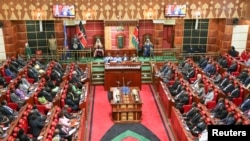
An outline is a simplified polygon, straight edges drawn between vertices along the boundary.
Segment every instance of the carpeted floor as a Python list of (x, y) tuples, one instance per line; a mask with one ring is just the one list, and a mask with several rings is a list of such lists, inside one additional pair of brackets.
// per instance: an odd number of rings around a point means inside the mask
[(142, 88), (140, 92), (143, 103), (143, 107), (142, 108), (143, 114), (141, 123), (129, 124), (114, 124), (111, 118), (111, 107), (107, 96), (107, 92), (105, 91), (103, 86), (95, 86), (94, 90), (93, 107), (93, 111), (92, 115), (90, 132), (89, 141), (100, 141), (98, 140), (107, 141), (134, 141), (139, 140), (152, 141), (150, 140), (158, 141), (156, 140), (168, 141), (170, 140), (168, 134), (166, 125), (164, 124), (153, 96), (149, 85), (142, 85)]

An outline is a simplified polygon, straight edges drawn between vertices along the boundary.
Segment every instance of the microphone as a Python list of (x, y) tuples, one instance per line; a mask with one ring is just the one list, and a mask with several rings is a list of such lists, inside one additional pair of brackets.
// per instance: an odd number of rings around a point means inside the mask
[(128, 81), (127, 84), (128, 87), (129, 85), (132, 81)]

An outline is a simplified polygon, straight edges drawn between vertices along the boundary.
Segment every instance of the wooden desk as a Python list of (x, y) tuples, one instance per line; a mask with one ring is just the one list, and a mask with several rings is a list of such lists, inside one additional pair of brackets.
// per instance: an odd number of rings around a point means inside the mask
[(116, 87), (118, 86), (117, 82), (121, 83), (120, 84), (120, 86), (125, 85), (127, 85), (128, 82), (132, 82), (128, 85), (132, 87), (137, 87), (141, 89), (141, 63), (134, 63), (128, 62), (130, 63), (115, 63), (105, 64), (104, 83), (104, 87), (107, 92), (110, 88), (111, 87)]
[[(139, 122), (141, 121), (142, 113), (142, 104), (143, 104), (140, 98), (139, 89), (138, 87), (130, 87), (130, 91), (129, 94), (124, 95), (123, 93), (122, 95), (121, 89), (116, 87), (112, 87), (111, 86), (110, 91), (114, 94), (117, 88), (120, 92), (120, 98), (119, 102), (115, 102), (114, 100), (111, 100), (112, 112), (112, 118), (114, 122), (120, 123)], [(139, 98), (137, 102), (136, 99), (131, 93), (131, 92), (134, 88), (135, 89), (138, 91), (138, 96)]]
[(168, 89), (165, 84), (161, 81), (160, 80), (159, 91), (159, 98), (162, 104), (163, 109), (166, 114), (167, 117), (170, 118), (171, 118), (171, 110), (172, 108), (175, 104), (173, 96), (171, 95)]
[(188, 132), (184, 126), (183, 122), (182, 122), (183, 120), (181, 116), (181, 113), (174, 107), (172, 107), (171, 113), (172, 117), (171, 120), (171, 124), (173, 128), (174, 133), (176, 137), (176, 140), (181, 141), (193, 141), (194, 139), (191, 133), (189, 131)]

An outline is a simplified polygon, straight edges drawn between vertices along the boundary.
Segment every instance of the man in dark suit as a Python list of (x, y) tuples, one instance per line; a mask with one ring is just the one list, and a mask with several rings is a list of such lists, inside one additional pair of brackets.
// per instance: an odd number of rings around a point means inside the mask
[(226, 85), (228, 86), (222, 87), (222, 91), (227, 94), (228, 93), (232, 92), (234, 89), (234, 81), (232, 80), (230, 80), (228, 84)]
[(237, 66), (238, 66), (236, 61), (232, 61), (234, 62), (228, 67), (227, 72), (231, 73), (236, 71), (237, 70)]
[(187, 72), (188, 73), (183, 73), (184, 76), (183, 76), (185, 80), (189, 80), (191, 78), (195, 76), (195, 70), (193, 66), (191, 67), (190, 68)]
[(214, 114), (213, 118), (224, 119), (228, 114), (228, 112), (226, 108), (224, 107), (219, 107), (219, 109), (214, 113), (212, 114)]
[(240, 82), (244, 83), (246, 79), (249, 75), (248, 74), (248, 69), (244, 69), (238, 76), (237, 78)]
[(177, 89), (177, 88), (180, 83), (179, 79), (180, 78), (176, 77), (174, 83), (170, 86), (168, 86), (168, 88), (170, 92)]
[(229, 83), (229, 74), (226, 74), (225, 76), (219, 85), (220, 88), (222, 89), (228, 85)]
[(12, 109), (7, 105), (7, 101), (5, 100), (4, 99), (1, 103), (0, 110), (0, 112), (8, 117), (11, 121), (15, 119), (15, 118), (18, 114), (18, 112), (13, 110), (14, 109)]
[(248, 87), (248, 86), (250, 83), (250, 76), (248, 76), (243, 83), (244, 86), (247, 87)]
[(188, 93), (184, 91), (184, 92), (179, 93), (181, 94), (176, 95), (174, 99), (175, 99), (175, 104), (176, 108), (178, 108), (182, 114), (183, 112), (183, 105), (184, 105), (188, 104), (189, 100), (189, 96)]
[(195, 127), (194, 125), (194, 128), (191, 129), (192, 136), (193, 134), (195, 137), (199, 137), (198, 136), (202, 131), (206, 129), (207, 126), (204, 120), (204, 118), (200, 118), (198, 123)]
[(33, 78), (35, 81), (36, 83), (39, 79), (39, 74), (36, 70), (31, 67), (33, 66), (28, 66), (28, 70), (27, 74), (28, 72), (28, 77)]
[(229, 112), (227, 116), (220, 121), (221, 123), (219, 124), (226, 125), (234, 125), (236, 121), (235, 116), (234, 118), (234, 113), (233, 112)]
[[(209, 58), (204, 56), (203, 55), (202, 59), (199, 64), (198, 64), (201, 69), (204, 69), (206, 66), (209, 60)], [(203, 59), (203, 57), (204, 57), (204, 58)]]
[(228, 54), (232, 56), (233, 57), (237, 57), (238, 56), (238, 52), (236, 51), (234, 46), (231, 46), (231, 48), (228, 52)]
[(249, 93), (243, 102), (239, 107), (242, 111), (243, 112), (244, 112), (250, 109), (250, 96)]
[(183, 91), (184, 91), (184, 86), (183, 88), (182, 84), (178, 84), (177, 88), (171, 91), (170, 90), (171, 95), (175, 97), (177, 95)]
[(190, 129), (194, 128), (199, 122), (199, 119), (203, 116), (201, 116), (200, 112), (197, 112), (190, 120), (186, 121), (186, 123), (189, 128)]
[(213, 65), (212, 62), (209, 61), (205, 68), (203, 70), (205, 74), (209, 76), (215, 74), (216, 70), (214, 63)]
[(186, 113), (183, 114), (183, 117), (185, 121), (187, 121), (191, 119), (195, 114), (199, 112), (199, 108), (198, 110), (197, 105), (194, 101), (192, 104), (192, 108)]
[(39, 118), (35, 115), (31, 115), (29, 122), (30, 130), (30, 134), (31, 132), (32, 136), (36, 138), (37, 137), (38, 137), (45, 124), (45, 122), (43, 122), (40, 120), (37, 119)]
[(229, 67), (227, 65), (228, 63), (226, 57), (222, 56), (218, 61), (218, 63), (219, 63), (221, 67), (225, 68)]
[(79, 105), (79, 103), (75, 102), (72, 98), (70, 94), (67, 94), (65, 100), (65, 104), (67, 104), (72, 110), (76, 111), (80, 110)]
[(215, 113), (219, 111), (220, 107), (226, 108), (225, 107), (225, 102), (224, 98), (219, 98), (217, 103), (215, 107), (211, 110), (211, 113)]
[(240, 95), (240, 86), (237, 84), (233, 90), (229, 93), (228, 92), (227, 98), (231, 100), (233, 100), (233, 98), (238, 98)]

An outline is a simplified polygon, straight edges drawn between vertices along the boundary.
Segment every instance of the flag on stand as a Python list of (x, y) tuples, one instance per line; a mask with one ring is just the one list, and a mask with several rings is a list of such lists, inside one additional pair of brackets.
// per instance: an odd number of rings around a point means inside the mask
[(79, 26), (77, 32), (78, 38), (82, 47), (82, 49), (86, 47), (87, 45), (87, 41), (86, 32), (84, 27), (81, 21), (80, 20)]
[(63, 59), (69, 58), (70, 56), (69, 51), (68, 53), (69, 48), (68, 45), (67, 36), (66, 23), (64, 23), (64, 54), (62, 54), (63, 56), (62, 55)]
[(136, 49), (137, 50), (138, 50), (139, 42), (139, 38), (138, 34), (139, 36), (138, 26), (136, 26), (134, 30), (134, 32), (132, 38), (132, 43)]

